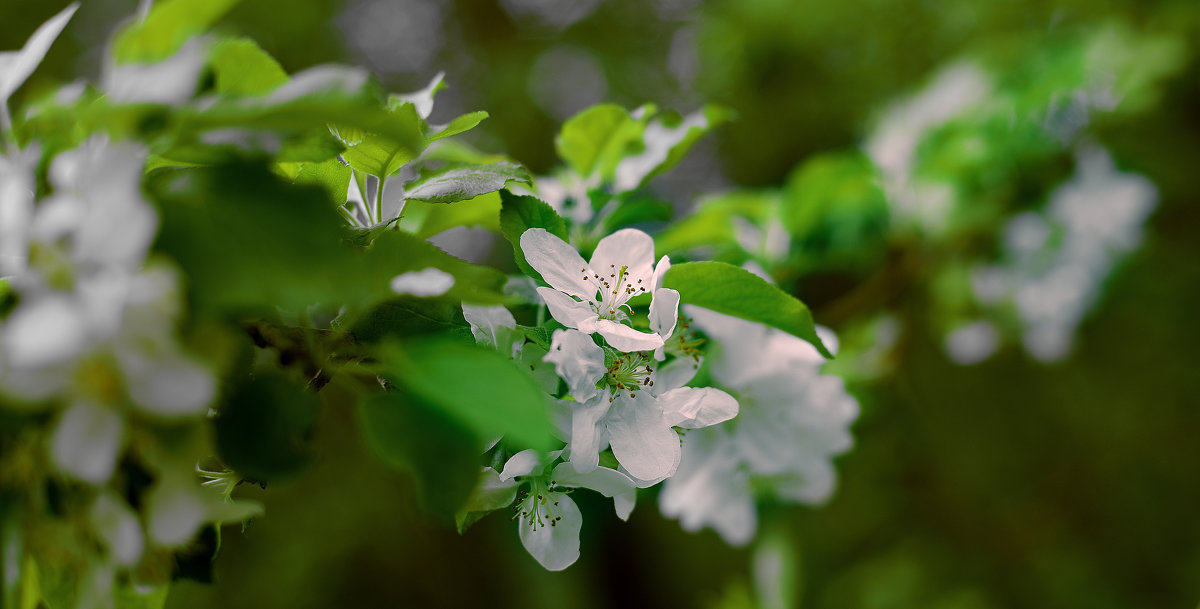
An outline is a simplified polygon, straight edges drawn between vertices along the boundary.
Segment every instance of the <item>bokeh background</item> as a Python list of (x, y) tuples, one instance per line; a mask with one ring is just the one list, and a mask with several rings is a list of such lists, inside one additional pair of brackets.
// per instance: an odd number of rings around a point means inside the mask
[[(701, 192), (783, 185), (798, 164), (831, 151), (859, 149), (891, 101), (919, 89), (957, 57), (1053, 55), (1063, 41), (1114, 25), (1172, 45), (1168, 67), (1155, 55), (1130, 69), (1162, 74), (1156, 95), (1139, 109), (1089, 125), (1089, 137), (1109, 151), (1117, 168), (1145, 176), (1159, 189), (1140, 249), (1118, 266), (1079, 332), (1070, 358), (1048, 365), (1009, 345), (973, 367), (952, 362), (928, 313), (936, 294), (911, 262), (895, 288), (857, 308), (891, 313), (903, 326), (884, 373), (858, 379), (850, 385), (862, 405), (854, 450), (839, 459), (840, 489), (820, 508), (765, 507), (764, 531), (788, 546), (785, 579), (797, 588), (799, 606), (828, 609), (1086, 607), (1194, 607), (1200, 599), (1200, 442), (1200, 323), (1200, 200), (1195, 176), (1200, 154), (1200, 6), (1193, 0), (920, 1), (690, 0), (320, 0), (297, 2), (246, 0), (219, 25), (223, 31), (251, 36), (290, 72), (329, 61), (365, 64), (392, 91), (416, 90), (441, 70), (451, 87), (439, 95), (434, 120), (481, 108), (492, 117), (463, 138), (482, 150), (506, 153), (541, 175), (556, 166), (553, 138), (562, 120), (595, 102), (612, 101), (631, 108), (647, 101), (686, 112), (712, 101), (734, 109), (741, 118), (701, 142), (681, 166), (652, 184), (658, 195), (686, 211)], [(244, 492), (265, 502), (268, 516), (240, 530), (226, 527), (211, 583), (182, 580), (171, 591), (167, 607), (753, 607), (756, 594), (755, 548), (729, 548), (711, 531), (691, 535), (658, 514), (653, 491), (644, 491), (629, 523), (620, 523), (600, 498), (579, 497), (586, 518), (580, 562), (563, 573), (546, 573), (521, 549), (513, 523), (493, 514), (460, 537), (452, 524), (422, 514), (408, 479), (369, 458), (351, 412), (325, 409), (317, 438), (318, 458), (302, 475)], [(100, 73), (106, 37), (138, 7), (130, 0), (88, 0), (14, 105), (55, 84)], [(845, 332), (856, 320), (839, 306), (846, 294), (894, 261), (894, 250), (857, 266), (799, 278), (794, 287), (824, 321)], [(67, 3), (0, 1), (0, 49), (17, 48), (35, 27)]]

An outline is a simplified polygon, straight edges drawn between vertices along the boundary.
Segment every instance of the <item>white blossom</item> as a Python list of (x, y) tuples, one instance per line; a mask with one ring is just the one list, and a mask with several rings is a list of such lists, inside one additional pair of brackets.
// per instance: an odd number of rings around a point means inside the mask
[[(531, 449), (514, 454), (499, 473), (485, 468), (481, 483), (468, 505), (471, 510), (497, 509), (517, 500), (513, 508), (520, 538), (527, 551), (546, 569), (554, 571), (565, 569), (579, 558), (579, 535), (582, 525), (582, 515), (569, 494), (575, 488), (587, 488), (612, 498), (617, 515), (623, 520), (627, 519), (635, 504), (637, 486), (630, 477), (614, 469), (600, 468), (586, 474), (580, 474), (564, 461), (550, 468), (560, 455), (556, 452), (544, 457)], [(522, 486), (527, 486), (518, 495), (515, 490)]]
[[(667, 517), (678, 518), (685, 530), (713, 527), (729, 544), (740, 545), (749, 541), (756, 529), (754, 507), (758, 489), (764, 489), (785, 500), (813, 504), (826, 501), (834, 489), (835, 475), (830, 459), (853, 445), (848, 427), (858, 414), (857, 402), (846, 393), (840, 378), (818, 373), (823, 359), (810, 343), (763, 325), (688, 306), (685, 313), (718, 345), (710, 361), (713, 378), (736, 396), (741, 406), (737, 419), (729, 424), (690, 432), (684, 437), (681, 462), (674, 476), (665, 481), (659, 507)], [(834, 336), (820, 328), (824, 344), (835, 346)]]
[(527, 261), (552, 288), (539, 287), (538, 291), (555, 319), (564, 325), (588, 333), (599, 333), (612, 347), (625, 352), (656, 349), (662, 346), (663, 338), (657, 333), (641, 332), (621, 323), (629, 318), (627, 302), (634, 297), (651, 291), (655, 277), (653, 262), (654, 243), (648, 234), (634, 229), (623, 229), (601, 239), (589, 262), (585, 262), (573, 247), (544, 229), (532, 228), (522, 234), (520, 242)]

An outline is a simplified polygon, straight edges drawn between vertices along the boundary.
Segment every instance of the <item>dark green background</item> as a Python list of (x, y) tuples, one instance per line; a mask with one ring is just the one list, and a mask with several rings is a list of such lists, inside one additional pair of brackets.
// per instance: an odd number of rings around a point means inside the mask
[[(794, 165), (817, 152), (855, 147), (886, 100), (919, 86), (936, 67), (961, 53), (998, 44), (1036, 45), (1063, 32), (1085, 31), (1113, 18), (1139, 30), (1175, 34), (1188, 44), (1186, 66), (1169, 81), (1158, 106), (1096, 132), (1123, 170), (1143, 173), (1158, 185), (1161, 197), (1143, 248), (1110, 281), (1106, 299), (1082, 327), (1074, 358), (1060, 365), (1039, 365), (1013, 347), (975, 368), (948, 363), (936, 335), (923, 327), (929, 291), (912, 286), (891, 303), (911, 329), (898, 352), (898, 374), (857, 388), (865, 411), (855, 428), (857, 448), (838, 461), (841, 485), (836, 497), (824, 508), (768, 508), (764, 519), (790, 529), (803, 564), (803, 606), (835, 609), (1057, 607), (1194, 607), (1200, 599), (1200, 443), (1200, 374), (1200, 221), (1195, 174), (1200, 153), (1200, 6), (1193, 1), (1077, 0), (940, 3), (911, 0), (853, 0), (842, 3), (727, 0), (665, 15), (648, 2), (604, 1), (590, 17), (561, 31), (518, 24), (495, 1), (442, 2), (441, 49), (425, 71), (386, 75), (391, 90), (415, 90), (442, 68), (451, 86), (434, 119), (482, 108), (492, 117), (466, 139), (487, 150), (505, 151), (539, 173), (554, 166), (553, 137), (559, 121), (530, 99), (527, 74), (539, 53), (563, 42), (592, 54), (607, 79), (606, 99), (631, 107), (645, 101), (689, 111), (705, 100), (727, 104), (741, 115), (656, 188), (683, 204), (697, 191), (727, 184), (778, 185)], [(607, 502), (579, 495), (585, 517), (581, 561), (564, 573), (546, 573), (520, 548), (514, 523), (494, 514), (460, 537), (449, 523), (430, 521), (416, 506), (411, 481), (369, 457), (351, 412), (323, 409), (312, 464), (297, 478), (246, 492), (265, 501), (268, 515), (245, 528), (226, 527), (213, 585), (182, 582), (171, 592), (168, 607), (498, 607), (709, 606), (726, 597), (731, 586), (749, 586), (749, 550), (727, 548), (714, 533), (688, 534), (658, 515), (653, 491), (644, 492), (628, 525), (616, 521)], [(291, 72), (325, 61), (354, 62), (336, 25), (343, 3), (246, 0), (220, 26), (255, 38)], [(105, 34), (135, 3), (97, 0), (86, 3), (16, 103), (57, 82), (98, 74)], [(16, 49), (36, 26), (66, 3), (35, 4), (0, 1), (0, 48)], [(680, 28), (693, 28), (698, 68), (692, 85), (676, 82), (667, 68), (672, 38)], [(804, 287), (799, 289), (816, 311), (839, 294)], [(718, 165), (726, 179), (704, 171)]]

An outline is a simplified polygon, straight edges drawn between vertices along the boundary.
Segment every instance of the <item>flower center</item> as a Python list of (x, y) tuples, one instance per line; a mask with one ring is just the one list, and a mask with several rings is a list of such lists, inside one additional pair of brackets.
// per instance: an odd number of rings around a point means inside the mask
[(693, 367), (698, 368), (701, 357), (704, 353), (700, 347), (707, 341), (690, 330), (690, 320), (680, 316), (672, 337), (666, 343), (666, 350), (673, 355), (683, 358), (691, 358), (693, 362)]
[(600, 272), (585, 267), (581, 270), (585, 280), (596, 287), (597, 293), (592, 304), (593, 309), (600, 318), (620, 321), (628, 315), (622, 308), (627, 306), (627, 301), (637, 295), (649, 291), (643, 284), (644, 279), (638, 278), (635, 282), (629, 273), (627, 264), (619, 267), (611, 263), (607, 276)]
[(554, 526), (563, 518), (557, 514), (559, 502), (556, 497), (568, 493), (572, 489), (565, 489), (559, 490), (555, 482), (544, 483), (541, 478), (532, 478), (530, 482), (530, 488), (519, 492), (517, 503), (513, 506), (514, 514), (513, 519), (520, 518), (526, 520), (531, 528), (536, 531), (538, 527)]
[[(631, 353), (616, 353), (605, 374), (603, 381), (612, 388), (614, 394), (624, 390), (629, 392), (630, 397), (635, 397), (637, 389), (646, 389), (653, 386), (654, 382), (650, 377), (653, 371), (649, 363), (649, 355), (645, 353), (635, 352)], [(610, 403), (615, 398), (610, 397)]]

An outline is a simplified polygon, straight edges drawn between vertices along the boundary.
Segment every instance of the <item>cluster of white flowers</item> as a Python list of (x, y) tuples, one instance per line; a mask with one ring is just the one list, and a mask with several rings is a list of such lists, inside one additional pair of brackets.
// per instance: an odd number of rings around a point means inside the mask
[[(662, 510), (691, 529), (704, 522), (718, 528), (730, 543), (745, 543), (754, 529), (754, 498), (748, 487), (729, 489), (726, 474), (736, 471), (771, 478), (784, 498), (811, 503), (821, 501), (832, 491), (834, 474), (828, 458), (850, 447), (847, 425), (858, 411), (837, 378), (816, 374), (821, 358), (809, 344), (781, 332), (693, 307), (687, 310), (721, 346), (713, 375), (721, 385), (739, 393), (743, 414), (739, 418), (739, 400), (721, 388), (688, 386), (702, 365), (701, 340), (680, 315), (680, 294), (661, 285), (671, 262), (665, 255), (655, 265), (653, 240), (641, 231), (625, 228), (602, 239), (588, 262), (571, 246), (544, 229), (526, 230), (520, 241), (527, 260), (550, 286), (536, 288), (551, 314), (565, 329), (556, 329), (542, 363), (554, 365), (546, 389), (553, 394), (560, 377), (568, 389), (555, 406), (555, 423), (565, 448), (547, 455), (525, 450), (512, 456), (499, 472), (488, 468), (468, 510), (483, 511), (513, 506), (525, 548), (547, 569), (567, 568), (579, 555), (580, 512), (566, 493), (575, 488), (590, 488), (614, 499), (618, 517), (627, 518), (634, 505), (637, 490), (666, 481)], [(504, 307), (463, 307), (478, 342), (491, 345), (545, 373), (524, 351), (511, 314)], [(648, 333), (628, 325), (634, 312), (630, 301), (648, 295)], [(733, 514), (716, 504), (733, 500), (750, 513)]]
[[(1075, 330), (1100, 296), (1101, 287), (1117, 263), (1140, 245), (1143, 225), (1156, 205), (1157, 191), (1152, 183), (1142, 176), (1116, 171), (1107, 150), (1085, 147), (1078, 152), (1076, 176), (1054, 191), (1046, 210), (1025, 212), (1011, 219), (1005, 229), (1004, 260), (1001, 264), (980, 266), (973, 271), (972, 286), (976, 299), (985, 306), (1014, 308), (1021, 324), (1023, 346), (1035, 359), (1048, 362), (1060, 360), (1070, 352)], [(952, 356), (973, 361), (989, 355), (987, 336), (969, 342), (962, 328), (947, 342)], [(977, 334), (989, 326), (977, 323), (967, 327)]]
[[(213, 370), (179, 343), (176, 328), (182, 302), (177, 271), (165, 261), (146, 258), (157, 228), (157, 214), (139, 191), (146, 153), (136, 146), (94, 138), (55, 157), (49, 169), (50, 194), (36, 201), (33, 170), (36, 151), (27, 150), (0, 160), (0, 217), (4, 217), (4, 280), (15, 303), (0, 323), (0, 405), (21, 412), (47, 416), (51, 423), (42, 448), (54, 470), (41, 475), (64, 477), (93, 491), (87, 518), (81, 522), (102, 540), (109, 562), (100, 561), (103, 569), (137, 565), (147, 547), (172, 548), (188, 543), (204, 522), (243, 518), (256, 508), (226, 503), (220, 495), (202, 487), (191, 461), (139, 429), (142, 422), (169, 424), (204, 419), (217, 390)], [(135, 458), (155, 479), (141, 499), (141, 517), (125, 499), (129, 494), (117, 471), (123, 458)]]

